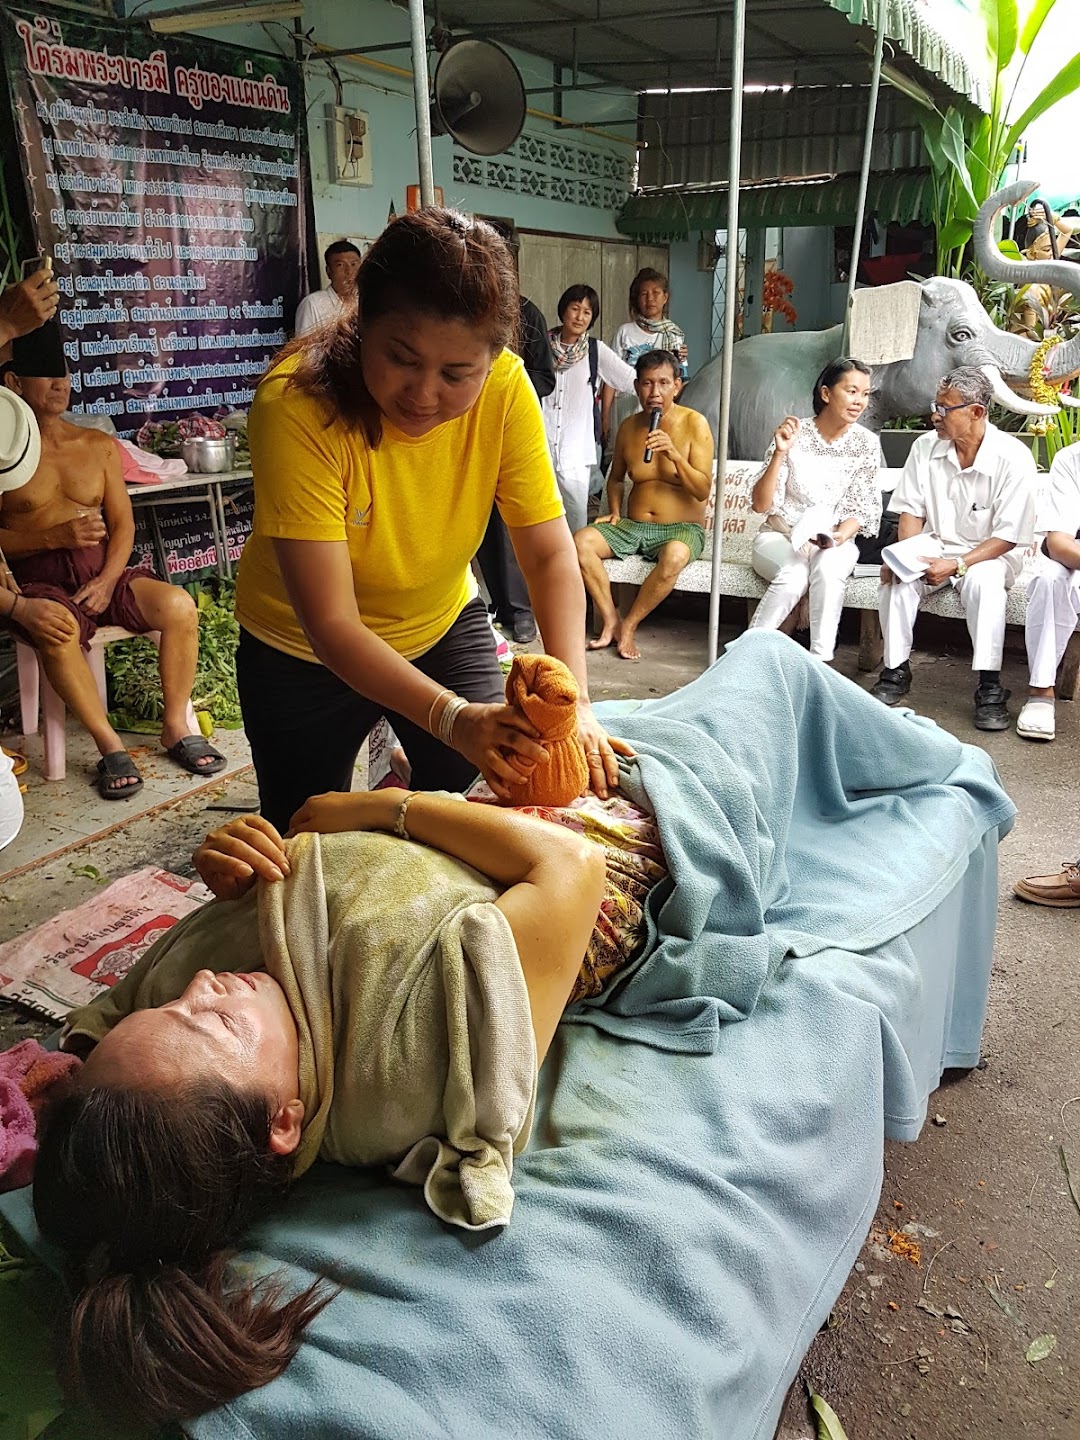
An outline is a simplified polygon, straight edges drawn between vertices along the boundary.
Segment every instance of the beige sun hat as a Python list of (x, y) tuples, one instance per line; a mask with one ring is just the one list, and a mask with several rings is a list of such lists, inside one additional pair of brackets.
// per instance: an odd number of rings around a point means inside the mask
[(16, 489), (28, 482), (37, 470), (40, 458), (40, 436), (34, 413), (20, 396), (0, 381), (0, 493)]

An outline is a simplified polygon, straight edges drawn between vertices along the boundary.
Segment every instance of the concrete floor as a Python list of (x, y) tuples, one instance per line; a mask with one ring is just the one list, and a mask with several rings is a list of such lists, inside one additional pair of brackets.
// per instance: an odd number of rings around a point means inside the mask
[[(921, 631), (910, 703), (965, 741), (985, 745), (1021, 811), (1017, 826), (1001, 848), (1001, 897), (984, 1069), (946, 1081), (930, 1107), (945, 1123), (929, 1124), (917, 1144), (886, 1146), (886, 1175), (875, 1232), (803, 1367), (803, 1377), (832, 1403), (850, 1440), (967, 1440), (971, 1436), (1080, 1440), (1080, 1209), (1070, 1197), (1060, 1154), (1064, 1144), (1080, 1195), (1080, 1102), (1080, 1066), (1075, 1036), (1080, 1007), (1080, 912), (1027, 907), (1010, 896), (1014, 876), (1055, 869), (1080, 851), (1080, 706), (1058, 705), (1058, 741), (1040, 746), (1021, 741), (1011, 732), (982, 736), (971, 727), (972, 679), (963, 628), (945, 623)], [(6, 881), (0, 899), (0, 940), (85, 899), (98, 883), (72, 872), (91, 864), (108, 880), (152, 861), (187, 874), (191, 849), (208, 827), (255, 803), (250, 771), (221, 786), (182, 799)], [(701, 602), (677, 596), (639, 635), (643, 660), (629, 664), (608, 650), (589, 659), (594, 699), (666, 694), (698, 672), (704, 662), (706, 634)], [(922, 1264), (895, 1258), (874, 1237), (910, 1221), (924, 1227)], [(801, 1440), (814, 1434), (800, 1382), (790, 1395), (777, 1440)], [(0, 1048), (44, 1028), (0, 1005)], [(1019, 637), (1011, 635), (1004, 680), (1019, 697), (1026, 677)], [(865, 685), (856, 668), (856, 635), (845, 635), (836, 668)], [(1054, 1352), (1037, 1363), (1024, 1358), (1033, 1339), (1055, 1334)], [(724, 611), (724, 637), (733, 635), (742, 613)]]

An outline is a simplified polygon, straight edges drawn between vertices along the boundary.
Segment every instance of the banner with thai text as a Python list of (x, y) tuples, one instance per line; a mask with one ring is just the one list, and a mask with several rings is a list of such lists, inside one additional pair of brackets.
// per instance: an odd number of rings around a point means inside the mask
[(304, 121), (302, 78), (294, 61), (193, 37), (153, 35), (145, 26), (56, 12), (4, 10), (0, 23), (6, 70), (15, 113), (15, 134), (39, 250), (51, 257), (62, 296), (59, 314), (73, 386), (73, 412), (110, 415), (119, 434), (130, 435), (146, 420), (171, 420), (248, 406), (268, 360), (283, 343), (301, 292), (305, 238), (301, 132)]

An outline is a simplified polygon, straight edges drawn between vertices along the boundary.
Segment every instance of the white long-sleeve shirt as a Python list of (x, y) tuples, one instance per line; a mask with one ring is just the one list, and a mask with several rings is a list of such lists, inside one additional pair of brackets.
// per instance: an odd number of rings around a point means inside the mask
[[(541, 402), (550, 453), (556, 470), (597, 464), (597, 449), (594, 426), (594, 398), (591, 391), (588, 353), (581, 360), (565, 370), (556, 370), (555, 390)], [(603, 342), (597, 341), (598, 386), (606, 383), (621, 393), (632, 393), (636, 377), (634, 370)]]

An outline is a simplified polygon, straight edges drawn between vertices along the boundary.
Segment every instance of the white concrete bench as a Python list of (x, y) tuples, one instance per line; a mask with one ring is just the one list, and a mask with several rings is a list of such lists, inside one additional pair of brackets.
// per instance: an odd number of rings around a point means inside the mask
[[(723, 550), (718, 582), (720, 594), (748, 600), (748, 621), (767, 587), (751, 566), (752, 542), (764, 518), (751, 510), (750, 497), (752, 485), (761, 468), (758, 462), (729, 461), (724, 493)], [(859, 669), (873, 671), (881, 665), (883, 644), (878, 616), (878, 567), (859, 567), (846, 585), (845, 607), (861, 611)], [(711, 587), (714, 492), (707, 509), (705, 550), (701, 559), (686, 566), (674, 586), (679, 591), (709, 594)], [(1034, 545), (1026, 556), (1023, 570), (1009, 593), (1006, 610), (1007, 624), (1024, 625), (1027, 587), (1042, 561)], [(654, 566), (637, 555), (628, 559), (603, 562), (610, 582), (639, 586)], [(1080, 683), (1080, 631), (1073, 638), (1059, 673), (1058, 692), (1061, 698), (1073, 699)], [(962, 621), (963, 613), (953, 587), (946, 587), (925, 599), (920, 612)], [(891, 492), (900, 477), (900, 470), (881, 471), (881, 489)]]

